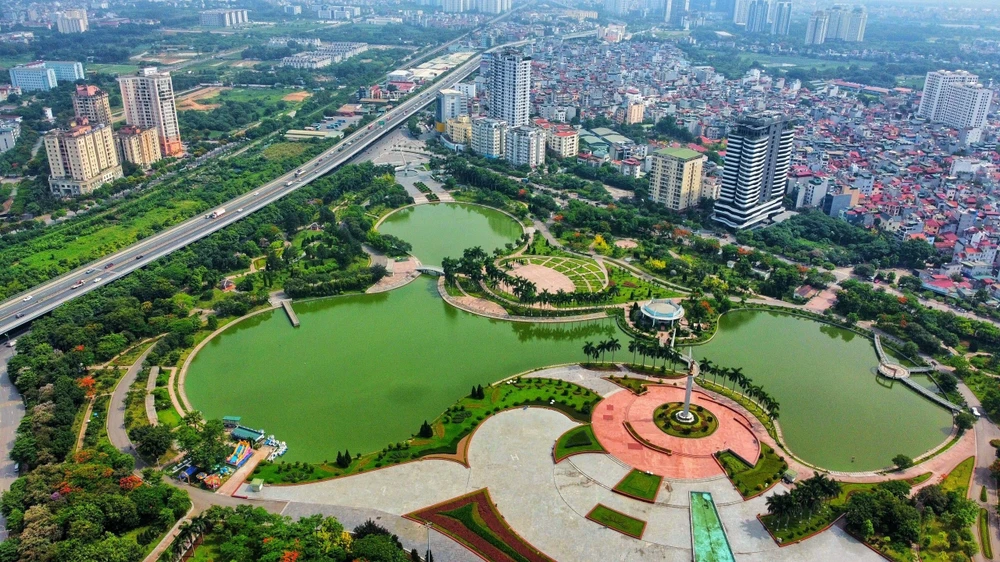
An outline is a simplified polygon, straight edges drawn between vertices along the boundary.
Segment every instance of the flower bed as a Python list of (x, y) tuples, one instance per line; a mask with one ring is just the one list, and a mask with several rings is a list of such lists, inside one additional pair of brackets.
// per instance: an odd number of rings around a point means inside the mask
[(602, 453), (607, 452), (600, 444), (596, 438), (590, 424), (585, 424), (569, 430), (559, 437), (553, 449), (553, 456), (554, 462), (558, 463), (570, 456), (587, 452)]
[(641, 539), (646, 525), (646, 522), (617, 511), (607, 507), (602, 504), (597, 504), (586, 516), (587, 519), (631, 537)]
[(654, 412), (653, 421), (660, 430), (669, 435), (681, 438), (700, 438), (709, 436), (717, 430), (719, 425), (718, 417), (710, 411), (699, 405), (692, 405), (689, 409), (689, 413), (694, 417), (690, 423), (686, 423), (677, 419), (676, 414), (683, 410), (683, 402), (671, 402), (659, 406)]
[(552, 559), (529, 544), (509, 527), (497, 511), (486, 488), (406, 515), (406, 518), (422, 523), (431, 523), (434, 529), (447, 535), (484, 559), (496, 562), (554, 562)]

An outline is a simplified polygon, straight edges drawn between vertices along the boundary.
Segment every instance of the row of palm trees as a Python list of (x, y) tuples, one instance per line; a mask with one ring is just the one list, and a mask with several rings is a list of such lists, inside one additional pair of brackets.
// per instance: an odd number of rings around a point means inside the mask
[(628, 351), (633, 353), (633, 364), (637, 364), (636, 357), (637, 354), (642, 357), (642, 361), (641, 365), (645, 367), (647, 357), (652, 358), (652, 367), (656, 368), (656, 362), (659, 358), (663, 360), (663, 367), (669, 360), (672, 370), (678, 361), (684, 363), (682, 354), (672, 347), (665, 345), (655, 340), (646, 340), (634, 339), (629, 342)]
[(622, 348), (621, 344), (618, 339), (614, 338), (608, 340), (602, 341), (596, 344), (590, 341), (585, 342), (583, 349), (583, 353), (596, 361), (599, 357), (603, 364), (605, 353), (609, 351), (612, 353), (612, 364), (614, 361), (614, 354)]
[[(780, 404), (759, 385), (754, 385), (752, 379), (742, 373), (742, 368), (728, 368), (717, 365), (706, 359), (699, 360), (700, 375), (704, 380), (711, 374), (713, 384), (718, 384), (726, 389), (726, 382), (732, 382), (730, 389), (735, 393), (739, 392), (741, 398), (749, 398), (761, 411), (766, 413), (772, 419), (777, 419), (779, 415)], [(721, 376), (722, 383), (717, 382)]]
[(818, 473), (812, 477), (797, 484), (795, 488), (788, 492), (781, 494), (773, 494), (766, 499), (767, 510), (770, 515), (785, 519), (784, 523), (787, 525), (789, 518), (798, 518), (806, 514), (810, 519), (817, 510), (823, 507), (826, 501), (837, 496), (841, 493), (841, 484), (822, 473)]

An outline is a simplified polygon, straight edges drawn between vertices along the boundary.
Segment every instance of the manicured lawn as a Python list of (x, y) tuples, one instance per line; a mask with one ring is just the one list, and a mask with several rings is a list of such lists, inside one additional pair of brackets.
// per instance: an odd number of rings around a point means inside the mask
[(181, 417), (173, 407), (166, 409), (157, 411), (157, 417), (160, 424), (172, 427), (177, 427), (181, 422)]
[(497, 562), (552, 562), (552, 559), (532, 546), (510, 528), (496, 510), (486, 489), (482, 489), (470, 494), (406, 515), (408, 519), (432, 524), (435, 530), (443, 533), (472, 550), (484, 559)]
[(960, 496), (965, 497), (968, 495), (968, 490), (975, 463), (975, 457), (969, 457), (957, 465), (947, 476), (940, 486), (945, 493), (952, 491), (957, 492)]
[(253, 476), (262, 478), (269, 483), (296, 483), (352, 474), (403, 462), (434, 454), (454, 455), (459, 452), (459, 443), (490, 415), (512, 408), (530, 406), (542, 406), (556, 409), (582, 423), (589, 423), (592, 408), (600, 400), (600, 396), (586, 388), (565, 381), (540, 378), (521, 377), (503, 383), (484, 387), (484, 399), (465, 397), (430, 423), (433, 433), (431, 438), (414, 437), (405, 442), (392, 444), (380, 451), (362, 455), (345, 468), (340, 468), (331, 463), (322, 463), (305, 468), (278, 472), (278, 467), (293, 465), (260, 463)]
[(114, 75), (115, 74), (126, 74), (135, 73), (138, 69), (138, 65), (118, 64), (86, 64), (84, 69), (88, 72), (102, 73)]
[(683, 402), (674, 402), (659, 406), (654, 412), (653, 421), (660, 430), (672, 436), (683, 438), (699, 438), (709, 436), (718, 429), (719, 422), (717, 416), (701, 406), (696, 405), (690, 408), (689, 413), (694, 417), (691, 423), (680, 422), (675, 416), (683, 411)]
[(613, 489), (613, 490), (622, 494), (651, 503), (655, 502), (662, 480), (661, 476), (644, 472), (633, 468)]
[(589, 452), (600, 453), (606, 452), (595, 437), (591, 424), (585, 424), (571, 429), (562, 435), (557, 441), (554, 450), (554, 459), (557, 463), (570, 456), (576, 454)]
[(985, 558), (992, 559), (993, 555), (991, 540), (991, 535), (989, 527), (989, 514), (987, 509), (981, 507), (978, 522), (980, 541), (982, 552)]
[(646, 389), (648, 382), (641, 379), (630, 378), (626, 375), (621, 377), (618, 377), (611, 375), (606, 378), (612, 382), (627, 389), (637, 395), (644, 393)]
[(788, 467), (787, 463), (768, 445), (761, 443), (761, 456), (754, 467), (750, 467), (743, 461), (728, 451), (718, 452), (717, 457), (736, 488), (745, 497), (756, 495), (780, 479)]
[(598, 503), (585, 517), (597, 523), (626, 535), (636, 538), (641, 538), (645, 528), (646, 522), (617, 511)]
[(617, 285), (620, 293), (609, 302), (616, 304), (628, 303), (655, 298), (673, 298), (681, 296), (680, 292), (674, 291), (653, 283), (640, 279), (627, 270), (614, 267), (608, 267), (610, 281)]

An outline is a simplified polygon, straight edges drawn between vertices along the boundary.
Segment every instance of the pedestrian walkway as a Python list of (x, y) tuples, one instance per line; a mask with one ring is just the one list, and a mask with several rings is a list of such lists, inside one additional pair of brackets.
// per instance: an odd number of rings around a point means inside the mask
[(145, 409), (148, 421), (150, 425), (154, 426), (158, 425), (158, 418), (155, 406), (155, 396), (152, 394), (155, 389), (157, 377), (158, 377), (160, 368), (155, 366), (150, 369), (146, 387), (145, 404)]

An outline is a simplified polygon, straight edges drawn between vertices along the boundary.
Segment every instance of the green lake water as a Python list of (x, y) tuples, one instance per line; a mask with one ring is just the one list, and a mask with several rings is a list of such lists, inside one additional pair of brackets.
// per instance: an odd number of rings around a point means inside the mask
[(437, 296), (436, 279), (424, 276), (401, 288), (383, 294), (346, 296), (294, 304), (302, 327), (294, 329), (281, 309), (250, 318), (216, 337), (193, 359), (185, 384), (190, 401), (209, 418), (238, 414), (249, 427), (262, 428), (290, 444), (285, 460), (318, 461), (335, 458), (337, 450), (363, 454), (409, 438), (425, 420), (434, 419), (477, 384), (483, 385), (536, 367), (583, 360), (582, 342), (616, 337), (627, 342), (612, 320), (565, 324), (529, 324), (491, 320), (454, 309)]
[(849, 331), (795, 316), (770, 312), (739, 311), (726, 314), (720, 321), (719, 332), (710, 343), (695, 348), (695, 355), (708, 358), (724, 367), (742, 367), (744, 373), (780, 402), (780, 424), (786, 444), (799, 457), (813, 464), (836, 471), (867, 471), (891, 466), (891, 458), (900, 453), (915, 457), (942, 442), (951, 431), (951, 414), (902, 385), (875, 378), (871, 371), (878, 361), (871, 341)]
[[(477, 384), (486, 384), (533, 368), (583, 360), (582, 343), (617, 337), (625, 348), (628, 340), (611, 320), (565, 324), (529, 324), (491, 320), (454, 309), (437, 296), (436, 279), (424, 277), (389, 293), (338, 297), (294, 304), (302, 326), (293, 329), (282, 310), (264, 313), (237, 324), (209, 342), (192, 361), (185, 387), (192, 404), (211, 418), (240, 415), (247, 426), (264, 429), (290, 444), (286, 460), (318, 461), (335, 458), (337, 451), (370, 452), (410, 437), (424, 420), (434, 419)], [(737, 312), (724, 315), (715, 339), (694, 351), (724, 366), (737, 366), (781, 402), (781, 426), (787, 443), (798, 457), (832, 470), (871, 470), (887, 466), (895, 454), (917, 455), (940, 443), (951, 429), (951, 415), (901, 384), (887, 387), (870, 372), (877, 362), (871, 342), (850, 332), (805, 319), (765, 312)], [(390, 216), (380, 229), (411, 242), (414, 254), (425, 264), (438, 264), (443, 256), (459, 256), (464, 248), (478, 245), (489, 251), (517, 238), (521, 231), (516, 222), (501, 213), (472, 205), (422, 205)]]
[(426, 266), (440, 266), (444, 257), (460, 258), (463, 249), (480, 246), (488, 253), (510, 242), (515, 242), (522, 234), (522, 227), (510, 217), (496, 210), (475, 205), (455, 204), (431, 204), (406, 208), (389, 215), (378, 228), (379, 232), (396, 236), (412, 244), (412, 253)]

